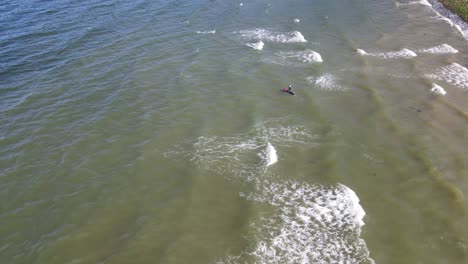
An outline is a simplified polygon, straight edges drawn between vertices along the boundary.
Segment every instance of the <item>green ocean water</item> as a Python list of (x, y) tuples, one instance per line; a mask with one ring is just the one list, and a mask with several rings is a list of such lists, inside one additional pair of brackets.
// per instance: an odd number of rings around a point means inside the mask
[[(8, 0), (0, 4), (0, 180), (0, 263), (397, 263), (468, 263), (468, 113), (468, 44), (464, 34), (424, 1), (253, 0), (247, 1), (205, 0), (74, 1)], [(291, 83), (295, 96), (280, 91)]]

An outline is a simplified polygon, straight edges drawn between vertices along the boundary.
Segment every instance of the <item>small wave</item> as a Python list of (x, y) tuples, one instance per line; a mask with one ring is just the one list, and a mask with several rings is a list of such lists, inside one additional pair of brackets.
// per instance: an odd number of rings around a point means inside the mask
[(423, 0), (419, 1), (415, 1), (406, 3), (395, 2), (397, 6), (410, 6), (419, 4), (426, 6), (436, 13), (436, 16), (432, 19), (442, 20), (446, 22), (451, 26), (456, 28), (461, 34), (465, 39), (468, 39), (468, 23), (464, 22), (460, 17), (449, 10), (442, 5), (439, 0)]
[(276, 163), (278, 159), (277, 157), (277, 153), (276, 149), (272, 146), (270, 142), (267, 142), (267, 146), (265, 154), (266, 164), (267, 167)]
[(458, 50), (447, 44), (443, 44), (441, 45), (429, 48), (417, 50), (421, 53), (440, 54), (451, 54), (458, 53)]
[(264, 46), (264, 42), (260, 40), (260, 41), (252, 43), (247, 43), (246, 46), (250, 47), (256, 50), (262, 50)]
[(197, 34), (215, 34), (216, 32), (216, 30), (212, 30), (208, 31), (196, 31)]
[(360, 49), (357, 49), (356, 52), (357, 54), (362, 55), (367, 55), (367, 54), (364, 50)]
[[(365, 212), (359, 203), (359, 199), (353, 190), (344, 185), (331, 186), (311, 185), (294, 181), (280, 182), (263, 181), (258, 184), (256, 193), (246, 194), (242, 193), (241, 196), (249, 200), (270, 204), (275, 207), (275, 212), (270, 216), (265, 216), (250, 226), (256, 235), (257, 242), (255, 248), (243, 254), (255, 257), (257, 263), (373, 263), (365, 242), (360, 236)], [(242, 256), (231, 256), (226, 259), (232, 263), (241, 263)], [(225, 263), (223, 260), (217, 263)]]
[(468, 24), (462, 21), (461, 20), (460, 22), (458, 17), (453, 17), (453, 13), (452, 15), (450, 15), (454, 21), (457, 21), (455, 23), (450, 19), (442, 15), (436, 11), (433, 11), (437, 14), (435, 15), (437, 16), (431, 17), (436, 20), (440, 20), (445, 22), (449, 24), (450, 26), (455, 28), (465, 39), (468, 39)]
[(255, 178), (264, 173), (267, 167), (277, 162), (278, 158), (274, 144), (285, 148), (289, 147), (298, 148), (315, 146), (317, 141), (317, 136), (312, 134), (307, 128), (300, 126), (284, 126), (275, 122), (276, 126), (270, 126), (266, 123), (261, 123), (259, 127), (246, 134), (223, 137), (206, 137), (202, 136), (197, 138), (195, 142), (186, 142), (193, 146), (194, 151), (187, 151), (183, 149), (191, 149), (193, 148), (182, 145), (171, 151), (163, 153), (166, 158), (187, 157), (192, 162), (205, 169), (210, 170), (219, 174), (233, 176), (247, 182), (253, 181)]
[(404, 48), (398, 51), (384, 52), (370, 53), (365, 51), (361, 49), (356, 49), (356, 53), (363, 56), (368, 56), (377, 57), (385, 59), (402, 58), (410, 58), (415, 57), (418, 55), (416, 53), (408, 49)]
[(468, 39), (468, 23), (464, 21), (457, 15), (452, 12), (443, 6), (439, 0), (428, 0), (432, 5), (431, 4), (431, 8), (436, 14), (436, 19), (442, 20), (448, 23), (453, 27), (456, 28), (459, 33), (466, 39)]
[[(365, 242), (360, 236), (365, 212), (359, 203), (356, 193), (346, 186), (341, 184), (331, 186), (313, 185), (292, 180), (286, 181), (277, 181), (271, 177), (260, 177), (268, 174), (266, 168), (277, 162), (277, 154), (273, 144), (292, 147), (295, 149), (313, 144), (315, 137), (307, 128), (299, 126), (284, 126), (275, 119), (274, 121), (261, 123), (249, 133), (228, 137), (199, 137), (193, 145), (195, 150), (189, 156), (198, 166), (207, 165), (209, 169), (227, 176), (237, 175), (254, 188), (247, 193), (240, 192), (240, 196), (253, 202), (271, 204), (272, 209), (250, 224), (250, 232), (254, 234), (253, 245), (238, 256), (227, 256), (216, 263), (245, 263), (247, 259), (255, 258), (255, 263), (373, 263)], [(261, 160), (254, 159), (260, 155)]]
[(318, 77), (308, 77), (307, 80), (317, 86), (319, 89), (327, 91), (344, 91), (348, 90), (348, 89), (339, 85), (336, 77), (331, 74), (327, 73)]
[(464, 67), (457, 63), (453, 63), (451, 64), (437, 69), (433, 72), (425, 75), (425, 77), (437, 80), (444, 81), (465, 90), (468, 89), (468, 69)]
[(302, 43), (308, 41), (304, 37), (299, 31), (285, 32), (277, 32), (265, 29), (257, 28), (258, 29), (244, 30), (235, 33), (240, 34), (244, 38), (248, 40), (253, 40), (260, 41), (258, 40), (266, 41), (284, 43)]
[(270, 57), (264, 60), (267, 62), (283, 65), (290, 66), (299, 66), (314, 63), (319, 63), (324, 62), (320, 54), (312, 50), (304, 50), (306, 51), (293, 52), (295, 51), (285, 52), (281, 52), (277, 53)]
[(404, 3), (396, 2), (396, 5), (399, 6), (405, 6), (416, 5), (418, 4), (427, 6), (432, 7), (432, 5), (426, 0), (422, 0), (418, 1), (414, 1), (406, 3)]
[(433, 84), (433, 85), (430, 91), (435, 94), (442, 95), (446, 95), (446, 91), (440, 86), (436, 84)]
[(296, 19), (293, 20), (295, 24), (296, 23), (300, 23), (300, 20), (296, 18)]

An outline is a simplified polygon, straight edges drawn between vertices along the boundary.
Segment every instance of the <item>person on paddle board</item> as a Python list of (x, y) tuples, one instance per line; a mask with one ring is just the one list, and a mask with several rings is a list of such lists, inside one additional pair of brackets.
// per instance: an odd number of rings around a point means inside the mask
[(283, 91), (288, 93), (292, 95), (296, 95), (295, 94), (292, 90), (291, 91), (292, 87), (290, 83), (288, 86), (288, 88), (284, 88)]

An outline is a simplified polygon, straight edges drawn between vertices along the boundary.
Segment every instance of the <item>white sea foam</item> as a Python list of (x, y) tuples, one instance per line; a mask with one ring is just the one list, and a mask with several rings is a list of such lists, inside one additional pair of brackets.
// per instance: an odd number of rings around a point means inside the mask
[(314, 63), (319, 63), (324, 62), (320, 54), (312, 50), (305, 50), (303, 51), (297, 51), (279, 52), (270, 57), (264, 60), (268, 62), (288, 66), (300, 66), (309, 64)]
[(437, 69), (431, 73), (424, 75), (428, 78), (435, 79), (435, 80), (444, 81), (465, 90), (468, 89), (468, 69), (464, 67), (457, 63), (453, 63), (449, 65), (441, 67)]
[(258, 41), (260, 40), (265, 41), (285, 43), (296, 43), (307, 42), (303, 35), (298, 31), (286, 32), (278, 32), (260, 28), (256, 28), (258, 29), (244, 30), (235, 33), (240, 34), (244, 38), (248, 40), (254, 40)]
[(247, 43), (246, 46), (250, 47), (256, 50), (262, 50), (264, 46), (264, 42), (260, 40), (260, 41), (252, 43)]
[(416, 53), (408, 49), (404, 48), (402, 49), (397, 51), (383, 52), (377, 52), (373, 53), (367, 52), (361, 49), (357, 49), (357, 54), (364, 56), (370, 56), (377, 57), (385, 59), (402, 58), (410, 58), (415, 57), (418, 55)]
[(424, 49), (420, 49), (416, 52), (422, 53), (439, 54), (451, 54), (458, 53), (458, 50), (447, 44), (443, 44), (441, 45), (429, 48)]
[(452, 27), (457, 26), (448, 18), (443, 16), (436, 12), (437, 13), (436, 16), (431, 17), (432, 19), (439, 20), (446, 22)]
[(463, 36), (466, 40), (468, 37), (468, 23), (464, 22), (459, 16), (450, 11), (441, 4), (439, 0), (423, 0), (419, 1), (415, 1), (406, 3), (402, 3), (396, 2), (396, 6), (412, 6), (420, 4), (420, 5), (424, 5), (431, 9), (437, 15), (432, 19), (442, 20), (448, 23), (453, 27), (457, 29)]
[(360, 49), (357, 49), (356, 53), (357, 51), (357, 54), (362, 55), (367, 55), (367, 54), (364, 50)]
[(176, 155), (186, 156), (193, 162), (199, 166), (222, 175), (227, 174), (248, 181), (252, 180), (265, 171), (267, 167), (275, 163), (278, 159), (274, 144), (286, 148), (291, 147), (298, 149), (305, 147), (314, 147), (317, 143), (317, 136), (312, 134), (309, 130), (304, 127), (298, 126), (270, 126), (266, 123), (262, 123), (262, 125), (249, 133), (234, 136), (222, 137), (199, 137), (193, 144), (194, 150), (189, 153), (175, 150), (163, 154), (167, 157), (173, 157)]
[(278, 159), (277, 156), (277, 152), (276, 150), (270, 142), (267, 142), (267, 146), (266, 148), (265, 155), (266, 165), (267, 167), (276, 163)]
[(432, 5), (426, 0), (422, 0), (418, 1), (414, 1), (406, 3), (404, 3), (396, 2), (396, 5), (399, 6), (405, 6), (416, 5), (418, 4), (427, 6), (432, 7)]
[(442, 95), (446, 95), (446, 91), (440, 86), (436, 84), (433, 84), (433, 85), (430, 91), (435, 94)]
[(344, 87), (339, 84), (337, 78), (333, 75), (328, 73), (317, 77), (308, 77), (307, 80), (312, 83), (317, 87), (322, 90), (331, 91), (345, 91), (349, 89)]
[(291, 147), (295, 148), (308, 147), (315, 146), (318, 136), (314, 134), (310, 130), (303, 126), (298, 126), (284, 125), (280, 122), (275, 121), (272, 124), (267, 122), (261, 124), (253, 131), (256, 136), (257, 137), (264, 141), (272, 142), (275, 144), (280, 145), (284, 147)]
[(196, 31), (197, 34), (215, 34), (216, 32), (216, 30), (211, 30), (207, 31)]
[(296, 23), (300, 23), (300, 20), (296, 18), (296, 19), (293, 20), (295, 24)]
[[(275, 213), (266, 216), (251, 225), (257, 240), (256, 247), (243, 254), (255, 257), (255, 263), (373, 263), (364, 240), (360, 238), (361, 228), (364, 224), (363, 220), (365, 213), (359, 202), (357, 195), (350, 189), (344, 185), (340, 184), (333, 186), (312, 185), (295, 181), (279, 182), (272, 182), (265, 180), (258, 183), (256, 192), (249, 194), (240, 194), (247, 199), (258, 202), (267, 203), (274, 207)], [(227, 258), (233, 263), (240, 263), (241, 256)], [(218, 263), (226, 263), (224, 260)]]
[(428, 0), (432, 5), (431, 9), (436, 13), (436, 15), (435, 19), (443, 20), (450, 24), (451, 26), (456, 28), (461, 34), (465, 39), (468, 39), (468, 23), (464, 22), (459, 16), (445, 8), (439, 0)]
[(269, 204), (272, 209), (262, 213), (260, 218), (253, 219), (249, 226), (248, 234), (252, 236), (253, 245), (237, 256), (227, 256), (217, 263), (245, 263), (247, 259), (259, 263), (373, 263), (364, 240), (360, 236), (365, 213), (356, 194), (349, 188), (341, 184), (329, 186), (310, 184), (293, 180), (279, 181), (272, 177), (264, 177), (271, 173), (267, 168), (278, 161), (274, 144), (285, 148), (290, 147), (297, 149), (316, 145), (316, 136), (304, 126), (284, 126), (281, 121), (274, 121), (261, 123), (249, 133), (227, 137), (199, 137), (193, 145), (193, 151), (178, 153), (190, 158), (195, 164), (229, 177), (235, 176), (252, 186), (247, 193), (241, 192), (240, 196), (252, 202)]
[[(455, 23), (450, 19), (442, 15), (438, 12), (434, 10), (434, 11), (436, 14), (437, 15), (431, 18), (438, 20), (441, 20), (447, 23), (452, 27), (454, 27), (466, 40), (468, 37), (468, 23), (466, 23), (462, 21), (460, 21), (460, 19), (456, 17), (453, 17), (453, 14), (448, 14), (458, 23)], [(463, 28), (462, 26), (463, 24)]]
[(364, 158), (365, 158), (370, 161), (377, 164), (381, 164), (385, 162), (384, 161), (376, 158), (372, 155), (366, 152), (367, 153), (364, 153), (362, 154)]

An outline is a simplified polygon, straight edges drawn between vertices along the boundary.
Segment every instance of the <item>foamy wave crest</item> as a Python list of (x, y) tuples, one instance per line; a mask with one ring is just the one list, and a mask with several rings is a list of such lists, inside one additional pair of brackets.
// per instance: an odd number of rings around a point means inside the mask
[(338, 81), (336, 77), (331, 74), (325, 74), (318, 77), (308, 77), (307, 80), (312, 83), (320, 89), (322, 90), (331, 91), (345, 91), (349, 89), (342, 86), (338, 84)]
[(444, 81), (451, 84), (463, 89), (468, 89), (468, 69), (464, 67), (457, 63), (452, 63), (450, 65), (438, 68), (434, 72), (424, 75), (428, 78), (437, 80)]
[(406, 6), (415, 5), (419, 4), (431, 7), (433, 6), (426, 0), (419, 0), (421, 1), (416, 1), (405, 3), (396, 2), (396, 5), (399, 6)]
[(377, 57), (385, 59), (402, 58), (410, 58), (415, 57), (418, 55), (416, 53), (408, 49), (404, 48), (398, 51), (384, 52), (370, 53), (365, 51), (361, 49), (357, 49), (357, 54), (364, 56), (370, 56)]
[(258, 140), (258, 139), (245, 136), (238, 137), (199, 137), (194, 145), (194, 153), (191, 154), (191, 161), (201, 167), (212, 171), (222, 175), (231, 175), (245, 179), (248, 181), (253, 177), (263, 172), (267, 163), (262, 153), (265, 143)]
[[(267, 181), (259, 182), (256, 193), (240, 195), (249, 200), (266, 203), (274, 206), (275, 210), (271, 215), (266, 215), (259, 221), (251, 225), (257, 240), (256, 246), (243, 254), (255, 258), (255, 263), (373, 263), (364, 240), (360, 238), (361, 228), (364, 224), (363, 220), (365, 213), (359, 203), (359, 199), (353, 191), (344, 185), (330, 186), (311, 185), (292, 181), (280, 183), (274, 183)], [(241, 263), (242, 256), (226, 258), (231, 263)], [(226, 263), (224, 260), (218, 263)]]
[(277, 151), (273, 145), (285, 148), (292, 147), (296, 149), (304, 147), (312, 147), (317, 145), (317, 136), (312, 134), (307, 128), (300, 126), (284, 126), (275, 122), (273, 126), (268, 123), (262, 123), (249, 133), (234, 136), (220, 137), (200, 137), (194, 142), (188, 144), (193, 145), (193, 151), (187, 151), (183, 149), (192, 149), (190, 146), (178, 146), (179, 150), (176, 149), (163, 154), (167, 158), (171, 158), (179, 156), (188, 158), (192, 162), (200, 167), (228, 177), (235, 177), (247, 182), (250, 182), (266, 171), (267, 167), (278, 162)]
[(264, 60), (267, 62), (278, 64), (286, 66), (302, 66), (307, 65), (313, 63), (319, 63), (324, 62), (320, 54), (312, 50), (306, 50), (304, 51), (299, 51), (281, 52), (277, 53), (270, 57)]
[(431, 17), (432, 19), (439, 20), (443, 21), (447, 23), (452, 27), (457, 26), (448, 18), (443, 16), (436, 12), (437, 13), (436, 16)]
[(278, 182), (269, 177), (261, 177), (268, 172), (267, 167), (277, 162), (276, 150), (273, 146), (300, 148), (315, 145), (316, 137), (306, 127), (281, 125), (281, 121), (275, 121), (261, 123), (249, 133), (228, 137), (199, 137), (193, 145), (194, 150), (180, 153), (198, 165), (230, 177), (235, 174), (254, 188), (248, 193), (240, 193), (241, 197), (254, 202), (270, 204), (273, 208), (251, 223), (249, 232), (253, 237), (254, 245), (237, 256), (228, 256), (217, 263), (249, 263), (253, 260), (258, 263), (373, 263), (365, 243), (360, 236), (365, 213), (356, 194), (342, 183), (335, 186), (312, 185), (291, 180)]
[(421, 53), (440, 54), (451, 54), (458, 53), (458, 50), (447, 44), (443, 44), (441, 45), (425, 49), (421, 49), (417, 51)]
[(433, 85), (430, 91), (435, 94), (440, 95), (446, 95), (446, 91), (440, 86), (436, 84), (433, 84)]
[(278, 159), (277, 157), (277, 153), (276, 149), (272, 146), (270, 142), (267, 142), (267, 146), (264, 154), (265, 158), (263, 159), (266, 161), (266, 165), (267, 167), (276, 163)]
[(196, 31), (197, 34), (215, 34), (216, 32), (216, 30), (212, 30), (208, 31)]
[(300, 23), (300, 20), (296, 18), (296, 19), (293, 20), (295, 24), (296, 23)]
[(286, 32), (277, 32), (265, 29), (259, 29), (243, 30), (238, 32), (242, 37), (248, 40), (254, 40), (258, 41), (260, 40), (265, 41), (285, 43), (298, 43), (307, 42), (303, 35), (298, 31)]
[(252, 43), (247, 43), (246, 46), (250, 47), (256, 50), (262, 50), (264, 46), (264, 42), (260, 40), (260, 41)]
[(450, 11), (441, 4), (440, 1), (432, 0), (431, 1), (432, 5), (433, 5), (432, 9), (436, 14), (436, 16), (432, 18), (439, 20), (442, 20), (446, 22), (452, 27), (453, 27), (466, 39), (468, 39), (468, 23), (464, 22), (459, 16)]

